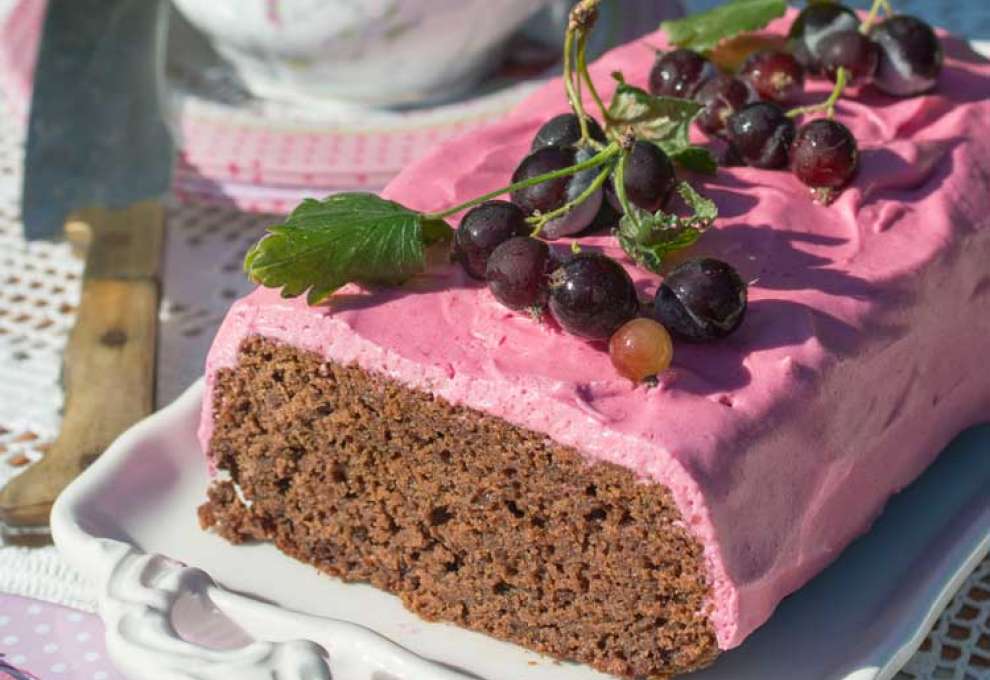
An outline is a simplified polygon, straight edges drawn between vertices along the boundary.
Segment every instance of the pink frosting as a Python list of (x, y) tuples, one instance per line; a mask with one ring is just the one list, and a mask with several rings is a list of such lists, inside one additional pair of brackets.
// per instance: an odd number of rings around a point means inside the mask
[[(443, 267), (396, 290), (365, 291), (350, 286), (317, 308), (261, 288), (233, 305), (210, 351), (201, 438), (205, 449), (210, 439), (212, 390), (217, 370), (235, 365), (238, 346), (247, 335), (263, 335), (361, 367), (540, 432), (581, 451), (591, 460), (611, 461), (670, 488), (687, 526), (703, 546), (713, 593), (707, 611), (722, 649), (734, 647), (768, 618), (779, 601), (818, 572), (873, 521), (889, 497), (916, 477), (956, 433), (990, 414), (990, 372), (981, 369), (990, 335), (990, 69), (960, 42), (948, 40), (946, 65), (937, 90), (929, 96), (899, 101), (868, 92), (839, 104), (839, 118), (853, 129), (862, 146), (861, 174), (831, 207), (817, 206), (792, 174), (734, 167), (698, 184), (718, 203), (721, 217), (693, 252), (732, 262), (750, 283), (750, 309), (742, 329), (726, 341), (707, 346), (677, 345), (674, 364), (657, 389), (638, 388), (617, 376), (604, 349), (507, 310), (456, 267)], [(416, 209), (435, 210), (505, 184), (539, 124), (565, 107), (561, 83), (554, 80), (503, 122), (444, 145), (393, 180), (385, 194)], [(608, 73), (619, 68), (630, 82), (644, 84), (660, 34), (609, 52), (593, 69), (597, 81), (610, 90)], [(657, 277), (629, 267), (644, 296), (656, 290)], [(582, 238), (581, 245), (619, 255), (611, 237)], [(811, 85), (808, 101), (822, 98), (826, 85)]]

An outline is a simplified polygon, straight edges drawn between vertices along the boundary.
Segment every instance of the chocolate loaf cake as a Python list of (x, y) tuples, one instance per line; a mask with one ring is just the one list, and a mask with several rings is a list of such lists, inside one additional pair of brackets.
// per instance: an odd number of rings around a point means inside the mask
[(711, 661), (717, 653), (714, 631), (702, 612), (710, 591), (698, 543), (692, 538), (666, 488), (641, 483), (630, 471), (610, 463), (590, 463), (576, 450), (483, 413), (407, 387), (391, 379), (256, 336), (241, 344), (237, 368), (220, 371), (211, 450), (220, 469), (230, 470), (252, 507), (242, 505), (231, 481), (214, 485), (200, 521), (235, 543), (250, 539), (271, 540), (284, 552), (341, 578), (367, 582), (400, 596), (408, 607), (427, 619), (449, 621), (565, 659), (577, 659), (614, 674), (633, 677), (692, 669)]
[[(841, 102), (841, 117), (860, 141), (859, 175), (830, 206), (815, 204), (794, 175), (745, 167), (724, 168), (704, 186), (721, 216), (694, 248), (695, 253), (733, 262), (749, 286), (749, 310), (735, 334), (712, 345), (677, 344), (673, 364), (654, 385), (635, 384), (617, 375), (604, 348), (501, 306), (487, 288), (452, 263), (393, 288), (346, 287), (319, 306), (262, 287), (233, 305), (209, 353), (201, 442), (219, 476), (200, 512), (201, 523), (235, 542), (262, 539), (338, 578), (369, 583), (397, 595), (414, 611), (626, 678), (661, 678), (704, 666), (765, 622), (781, 599), (817, 574), (872, 523), (890, 497), (917, 477), (957, 433), (990, 414), (990, 372), (978, 369), (990, 335), (990, 101), (990, 66), (947, 37), (945, 64), (934, 94), (898, 100), (871, 93)], [(444, 146), (400, 174), (384, 196), (422, 211), (437, 210), (503, 185), (543, 121), (565, 109), (559, 81), (538, 92), (506, 120)], [(601, 83), (618, 69), (633, 83), (647, 82), (649, 51), (638, 42), (610, 52), (592, 70)], [(610, 234), (583, 236), (581, 247), (622, 260), (642, 298), (651, 299), (661, 279), (628, 261)], [(808, 85), (811, 100), (828, 95), (829, 82)], [(659, 33), (644, 44), (663, 44)]]

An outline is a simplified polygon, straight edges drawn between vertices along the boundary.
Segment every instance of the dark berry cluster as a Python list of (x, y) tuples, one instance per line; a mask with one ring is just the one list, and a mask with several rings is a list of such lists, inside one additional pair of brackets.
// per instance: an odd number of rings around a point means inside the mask
[(783, 106), (794, 104), (802, 92), (806, 75), (825, 77), (837, 81), (835, 99), (846, 85), (871, 85), (893, 96), (913, 96), (933, 89), (943, 61), (942, 47), (932, 28), (917, 18), (900, 14), (868, 29), (852, 9), (838, 3), (812, 3), (797, 16), (788, 34), (789, 51), (764, 50), (750, 55), (736, 75), (720, 73), (704, 55), (682, 48), (658, 55), (648, 80), (653, 94), (694, 98), (703, 108), (696, 121), (706, 134), (723, 138), (728, 142), (727, 162), (747, 164), (757, 168), (776, 169), (790, 166), (799, 179), (811, 188), (817, 197), (825, 201), (850, 181), (858, 167), (857, 140), (846, 126), (831, 117), (814, 120), (798, 128), (793, 118), (820, 108), (831, 112), (834, 100), (823, 107), (808, 107), (787, 112)]
[(792, 26), (788, 38), (792, 52), (809, 72), (834, 78), (840, 67), (847, 69), (851, 80), (862, 83), (869, 82), (887, 94), (903, 97), (925, 93), (934, 87), (942, 65), (943, 51), (940, 42), (931, 26), (913, 16), (897, 15), (889, 18), (864, 33), (858, 18), (852, 9), (837, 3), (813, 3), (801, 12)]
[[(546, 241), (586, 230), (602, 209), (622, 213), (613, 182), (560, 217), (544, 222), (536, 235), (527, 219), (552, 212), (589, 188), (598, 169), (570, 174), (514, 191), (510, 201), (489, 200), (466, 212), (454, 237), (453, 254), (470, 277), (486, 280), (493, 297), (510, 309), (541, 314), (545, 308), (564, 331), (591, 341), (608, 341), (611, 358), (619, 373), (637, 382), (664, 371), (672, 358), (672, 335), (693, 342), (722, 338), (739, 325), (746, 308), (746, 287), (730, 265), (713, 260), (694, 260), (670, 272), (651, 309), (642, 305), (630, 275), (618, 261), (598, 253), (554, 252)], [(666, 205), (676, 185), (675, 167), (669, 157), (655, 144), (636, 140), (623, 161), (623, 187), (626, 199), (639, 208), (653, 212)], [(572, 166), (590, 152), (579, 144), (581, 135), (578, 119), (574, 113), (557, 116), (540, 128), (533, 141), (532, 150), (520, 163), (513, 176), (513, 183)], [(604, 143), (606, 138), (598, 122), (588, 120), (590, 137)]]
[[(747, 285), (729, 264), (709, 258), (690, 260), (666, 274), (651, 306), (642, 304), (631, 276), (619, 262), (599, 253), (555, 253), (546, 241), (582, 233), (603, 219), (601, 215), (654, 214), (665, 209), (678, 184), (673, 161), (657, 144), (612, 131), (614, 122), (605, 111), (606, 128), (587, 115), (571, 96), (573, 112), (551, 118), (537, 131), (529, 152), (512, 174), (511, 201), (491, 200), (472, 208), (464, 217), (454, 239), (455, 255), (470, 276), (486, 280), (495, 299), (512, 310), (548, 311), (564, 331), (591, 341), (608, 341), (611, 360), (621, 374), (639, 382), (664, 370), (672, 359), (672, 336), (691, 343), (721, 339), (739, 328), (747, 306)], [(858, 166), (858, 145), (849, 128), (832, 118), (835, 102), (848, 84), (873, 84), (885, 92), (903, 97), (931, 89), (942, 62), (941, 46), (930, 27), (911, 17), (893, 16), (869, 30), (851, 9), (837, 3), (813, 3), (800, 13), (789, 30), (789, 51), (762, 51), (749, 55), (736, 75), (721, 73), (705, 55), (683, 48), (659, 54), (649, 76), (649, 88), (654, 95), (693, 99), (703, 107), (695, 121), (706, 134), (724, 139), (734, 161), (765, 169), (788, 167), (824, 201), (850, 181)], [(802, 96), (806, 75), (834, 79), (833, 95), (822, 105), (785, 110)], [(795, 117), (820, 111), (830, 114), (797, 127)], [(605, 149), (622, 153), (620, 161), (604, 162)]]
[[(310, 218), (311, 201), (255, 245), (244, 257), (251, 278), (291, 296), (305, 292), (311, 305), (319, 302), (345, 283), (398, 283), (427, 267), (426, 248), (452, 238), (452, 254), (469, 276), (486, 282), (494, 299), (509, 309), (551, 316), (562, 330), (589, 341), (608, 344), (611, 361), (619, 373), (639, 383), (670, 366), (674, 341), (707, 342), (723, 338), (739, 328), (747, 309), (747, 284), (728, 263), (708, 258), (692, 259), (669, 271), (666, 257), (691, 245), (718, 216), (717, 205), (676, 176), (675, 165), (709, 172), (714, 164), (711, 151), (692, 145), (682, 122), (693, 118), (705, 133), (725, 140), (723, 162), (771, 169), (789, 166), (823, 203), (852, 179), (858, 164), (857, 142), (848, 128), (833, 119), (835, 104), (848, 84), (870, 84), (894, 96), (912, 96), (933, 88), (942, 65), (942, 48), (932, 28), (910, 16), (893, 16), (873, 25), (886, 0), (876, 0), (864, 23), (847, 6), (814, 1), (792, 22), (787, 50), (751, 53), (736, 74), (721, 73), (704, 54), (684, 48), (658, 55), (649, 77), (650, 94), (626, 82), (621, 72), (611, 104), (605, 105), (587, 65), (586, 44), (600, 0), (579, 0), (571, 11), (563, 44), (563, 86), (572, 112), (549, 119), (537, 132), (508, 185), (433, 212), (421, 212), (365, 192), (346, 192), (322, 200), (318, 218)], [(780, 7), (733, 5), (669, 23), (664, 28), (672, 41), (705, 49), (771, 20)], [(582, 251), (574, 242), (570, 251), (554, 252), (549, 241), (607, 227), (633, 263), (665, 276), (651, 304), (644, 304), (626, 267), (606, 255)], [(790, 109), (803, 92), (806, 76), (833, 78), (835, 85), (826, 102)], [(583, 92), (597, 105), (598, 122), (586, 113)], [(445, 219), (466, 211), (455, 234)], [(794, 119), (811, 113), (827, 113), (798, 127)]]

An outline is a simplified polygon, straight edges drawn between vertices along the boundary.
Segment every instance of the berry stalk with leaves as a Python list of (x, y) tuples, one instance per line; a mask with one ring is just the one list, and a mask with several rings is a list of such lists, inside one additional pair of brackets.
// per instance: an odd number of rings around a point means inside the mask
[[(613, 75), (619, 81), (610, 103), (606, 105), (590, 73), (586, 55), (588, 35), (595, 25), (600, 0), (583, 0), (573, 7), (564, 42), (563, 77), (566, 96), (581, 128), (575, 148), (589, 150), (581, 160), (509, 184), (466, 201), (432, 212), (420, 212), (370, 193), (340, 193), (321, 200), (307, 199), (281, 224), (274, 226), (245, 256), (245, 270), (253, 281), (268, 287), (281, 288), (283, 296), (292, 297), (306, 293), (309, 304), (318, 304), (346, 283), (396, 285), (427, 268), (426, 248), (454, 236), (445, 219), (502, 196), (594, 170), (591, 182), (563, 204), (545, 212), (535, 210), (525, 217), (534, 237), (543, 235), (545, 226), (568, 215), (601, 191), (606, 182), (612, 181), (623, 217), (614, 233), (625, 251), (640, 265), (658, 272), (664, 257), (693, 243), (717, 216), (715, 205), (682, 181), (677, 192), (692, 214), (682, 217), (662, 210), (648, 211), (636, 206), (625, 193), (622, 175), (635, 141), (653, 143), (682, 168), (713, 174), (717, 163), (707, 149), (690, 144), (689, 129), (702, 107), (687, 99), (652, 95), (625, 82), (620, 72)], [(582, 94), (587, 91), (604, 124), (605, 141), (593, 138)]]

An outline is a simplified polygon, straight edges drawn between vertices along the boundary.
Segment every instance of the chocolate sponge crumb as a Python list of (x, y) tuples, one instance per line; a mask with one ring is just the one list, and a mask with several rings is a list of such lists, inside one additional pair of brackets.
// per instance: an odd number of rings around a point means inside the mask
[(718, 655), (714, 632), (704, 610), (710, 594), (699, 545), (685, 528), (668, 489), (610, 463), (589, 463), (577, 451), (501, 419), (404, 386), (393, 380), (256, 336), (242, 343), (237, 366), (218, 372), (213, 405), (215, 427), (209, 450), (219, 468), (230, 473), (230, 481), (216, 481), (199, 513), (200, 523), (234, 542), (269, 540), (285, 553), (344, 580), (366, 582), (399, 596), (407, 607), (426, 619), (447, 621), (563, 659), (581, 662), (608, 673), (629, 678), (663, 678), (707, 665)]

